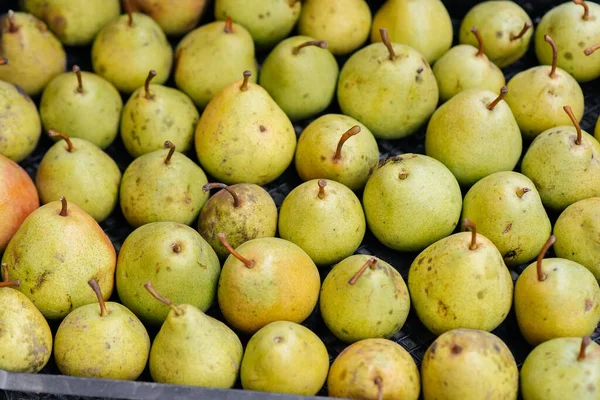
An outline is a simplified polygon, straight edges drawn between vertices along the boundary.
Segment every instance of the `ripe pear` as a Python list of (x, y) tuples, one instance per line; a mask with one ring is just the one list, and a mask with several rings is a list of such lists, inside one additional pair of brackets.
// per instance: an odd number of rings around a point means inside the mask
[(140, 321), (130, 310), (118, 303), (112, 302), (105, 302), (97, 281), (93, 278), (89, 283), (97, 296), (101, 311), (98, 311), (98, 304), (89, 304), (78, 308), (70, 313), (61, 323), (56, 334), (54, 346), (54, 357), (57, 365), (62, 374), (72, 376), (95, 378), (125, 380), (136, 380), (144, 370), (147, 362), (150, 349), (150, 339), (144, 326)]
[(379, 32), (381, 28), (388, 28), (391, 42), (410, 46), (422, 54), (430, 65), (449, 50), (452, 44), (453, 30), (451, 19), (441, 0), (387, 0), (376, 14), (374, 18), (371, 33), (371, 42), (381, 41)]
[(50, 358), (52, 350), (52, 335), (49, 325), (35, 306), (26, 296), (16, 289), (21, 283), (17, 280), (9, 280), (8, 265), (2, 263), (3, 280), (0, 284), (0, 302), (2, 306), (0, 310), (0, 358), (0, 370), (11, 372), (20, 372), (37, 373), (46, 365)]
[(369, 36), (371, 28), (371, 12), (366, 0), (305, 0), (302, 5), (302, 9), (298, 25), (299, 34), (312, 37), (320, 38), (328, 43), (328, 49), (335, 55), (345, 55), (354, 51), (363, 45)]
[(578, 263), (560, 258), (543, 259), (545, 254), (556, 240), (555, 236), (551, 236), (540, 253), (537, 262), (528, 266), (518, 278), (515, 287), (515, 309), (518, 325), (525, 340), (534, 346), (551, 339), (562, 337), (580, 337), (592, 334), (600, 322), (600, 286), (590, 271)]
[(301, 396), (314, 396), (319, 392), (327, 378), (329, 367), (329, 357), (326, 347), (318, 336), (306, 327), (292, 322), (284, 321), (277, 321), (267, 325), (254, 334), (247, 344), (240, 371), (242, 387), (246, 390), (295, 394)]
[(381, 33), (384, 43), (372, 44), (354, 53), (343, 66), (338, 80), (337, 98), (343, 113), (358, 120), (367, 126), (377, 139), (398, 139), (412, 134), (425, 124), (435, 110), (439, 99), (439, 92), (435, 77), (428, 63), (417, 51), (406, 45), (391, 43), (387, 36), (387, 31), (382, 28)]
[(269, 54), (262, 64), (259, 83), (272, 97), (292, 121), (307, 119), (325, 110), (331, 103), (334, 97), (339, 72), (339, 68), (335, 58), (327, 49), (327, 42), (315, 40), (307, 36), (294, 36), (279, 43)]
[(581, 129), (575, 116), (569, 106), (564, 106), (565, 111), (569, 116), (574, 126), (560, 126), (545, 131), (537, 136), (527, 151), (522, 161), (521, 172), (534, 182), (546, 207), (559, 211), (580, 200), (600, 196), (600, 143), (593, 137)]
[(537, 257), (551, 232), (552, 228), (549, 218), (544, 208), (539, 194), (532, 181), (522, 174), (510, 171), (495, 173), (477, 182), (467, 193), (464, 200), (462, 217), (477, 222), (478, 232), (490, 240), (497, 248), (508, 266), (517, 266), (528, 262)]
[(168, 221), (190, 225), (197, 217), (208, 198), (208, 194), (202, 191), (202, 185), (208, 183), (206, 175), (201, 168), (183, 154), (175, 151), (175, 145), (167, 140), (164, 150), (157, 150), (143, 155), (134, 160), (124, 173), (120, 188), (120, 203), (123, 214), (129, 224), (135, 228), (151, 222)]
[(472, 89), (461, 92), (440, 107), (433, 115), (427, 128), (425, 144), (426, 154), (443, 163), (454, 175), (461, 186), (469, 187), (481, 179), (496, 172), (513, 170), (520, 158), (522, 149), (522, 139), (519, 127), (508, 105), (503, 100), (509, 89), (503, 87), (499, 96), (488, 90)]
[(473, 231), (454, 234), (433, 244), (419, 254), (410, 267), (408, 278), (408, 284), (413, 306), (419, 318), (430, 331), (437, 335), (458, 328), (466, 328), (492, 331), (503, 322), (511, 308), (513, 292), (513, 281), (499, 251), (490, 240), (476, 232), (475, 224), (466, 219), (462, 225)]
[(252, 334), (273, 321), (288, 321), (301, 323), (311, 314), (317, 302), (320, 288), (320, 276), (315, 264), (303, 250), (293, 243), (279, 238), (259, 238), (251, 240), (234, 249), (228, 244), (224, 234), (219, 234), (220, 239), (225, 247), (231, 252), (223, 266), (218, 285), (218, 299), (220, 308), (225, 318), (231, 327), (242, 332)]
[(253, 183), (259, 185), (270, 183), (282, 174), (292, 162), (296, 145), (296, 137), (293, 125), (281, 109), (263, 88), (250, 82), (251, 71), (244, 71), (244, 80), (231, 83), (218, 93), (204, 111), (197, 126), (195, 136), (195, 146), (200, 163), (207, 172), (216, 179), (227, 184), (244, 183)]
[(65, 71), (66, 65), (66, 54), (60, 42), (48, 29), (45, 23), (30, 14), (10, 11), (0, 18), (0, 58), (7, 58), (10, 62), (0, 67), (0, 80), (17, 85), (31, 96), (37, 96), (55, 76)]
[(98, 75), (88, 72), (82, 72), (78, 66), (73, 66), (73, 72), (61, 74), (53, 79), (44, 90), (41, 100), (40, 113), (44, 127), (47, 131), (54, 130), (65, 134), (72, 138), (81, 138), (91, 142), (102, 149), (106, 149), (115, 139), (119, 130), (119, 126), (123, 104), (120, 94), (112, 84)]
[(401, 345), (386, 339), (365, 339), (351, 345), (341, 352), (331, 366), (327, 382), (328, 392), (329, 397), (368, 399), (391, 399), (418, 400), (420, 391), (420, 379), (418, 369), (411, 355)]
[(311, 180), (300, 185), (290, 192), (281, 205), (278, 227), (280, 237), (294, 243), (304, 250), (319, 267), (334, 264), (351, 255), (357, 250), (363, 239), (366, 229), (365, 216), (359, 199), (352, 191), (345, 186), (335, 181), (319, 180)]
[[(570, 74), (556, 66), (556, 56), (551, 66), (538, 66), (519, 73), (508, 82), (508, 93), (505, 100), (510, 107), (524, 137), (528, 139), (533, 139), (542, 132), (557, 126), (569, 125), (570, 121), (568, 115), (562, 112), (562, 107), (566, 104), (570, 104), (577, 121), (581, 121), (584, 113), (584, 95), (581, 88), (577, 82)], [(555, 56), (557, 52), (555, 42), (546, 34), (546, 41), (552, 46)]]
[(492, 400), (517, 399), (518, 392), (519, 374), (515, 360), (509, 349), (501, 339), (488, 332), (470, 329), (456, 329), (445, 333), (436, 339), (428, 349), (423, 358), (421, 369), (424, 400), (441, 399), (479, 400), (484, 398)]
[(267, 237), (272, 237), (276, 236), (278, 214), (277, 207), (273, 199), (268, 192), (258, 185), (250, 184), (240, 184), (229, 186), (219, 183), (204, 184), (203, 190), (208, 191), (214, 188), (222, 189), (206, 201), (200, 214), (198, 224), (198, 231), (215, 251), (219, 258), (224, 261), (230, 253), (222, 244), (218, 237), (218, 233), (224, 232), (232, 248), (237, 248), (243, 243), (256, 238)]
[(556, 400), (569, 399), (596, 400), (600, 391), (600, 345), (591, 341), (589, 337), (581, 338), (558, 338), (542, 343), (529, 354), (521, 369), (521, 392), (524, 400)]
[(570, 74), (579, 82), (588, 82), (600, 77), (600, 52), (588, 55), (584, 52), (600, 42), (600, 4), (591, 1), (576, 0), (560, 4), (545, 14), (538, 25), (535, 37), (535, 47), (537, 58), (541, 64), (551, 65), (553, 61), (553, 52), (544, 43), (546, 33), (555, 39), (558, 49), (558, 56), (557, 65)]
[(477, 41), (471, 34), (470, 30), (474, 26), (479, 28), (483, 39), (486, 44), (485, 53), (498, 67), (504, 68), (514, 63), (523, 57), (527, 51), (533, 34), (533, 22), (523, 8), (513, 1), (482, 1), (475, 5), (465, 16), (461, 24), (459, 32), (459, 43), (477, 46)]
[(341, 183), (355, 191), (363, 188), (372, 172), (376, 169), (379, 161), (379, 150), (376, 140), (368, 128), (353, 118), (340, 114), (327, 114), (316, 119), (305, 128), (298, 140), (295, 156), (295, 167), (302, 180), (307, 181), (313, 179), (323, 178), (333, 180)]
[(350, 343), (369, 338), (389, 338), (396, 334), (402, 327), (407, 319), (410, 308), (410, 301), (408, 289), (401, 275), (394, 267), (382, 260), (366, 255), (354, 255), (345, 259), (336, 265), (326, 277), (321, 290), (320, 299), (320, 306), (321, 314), (326, 325), (340, 340)]
[(480, 32), (475, 26), (470, 30), (476, 37), (478, 41), (478, 49), (470, 45), (459, 45), (451, 49), (446, 53), (434, 64), (433, 69), (439, 88), (441, 101), (445, 102), (461, 91), (469, 89), (483, 89), (494, 91), (506, 84), (505, 79), (501, 69), (488, 59), (484, 52), (484, 42)]
[(254, 84), (257, 80), (257, 66), (252, 38), (246, 29), (240, 25), (233, 24), (230, 19), (225, 22), (215, 22), (204, 25), (191, 32), (181, 40), (176, 49), (176, 60), (174, 74), (175, 82), (178, 88), (187, 94), (199, 108), (205, 108), (211, 100), (226, 86), (239, 79), (240, 73), (245, 70), (250, 70), (253, 75), (249, 78)]
[(185, 34), (194, 28), (198, 23), (207, 3), (207, 0), (136, 0), (136, 5), (145, 13), (153, 18), (167, 35), (178, 36)]
[(462, 205), (462, 196), (460, 188), (452, 173), (440, 163), (429, 157), (411, 153), (389, 158), (372, 174), (367, 183), (363, 195), (363, 202), (369, 229), (381, 243), (397, 251), (419, 251), (452, 233), (459, 221)]
[(205, 314), (193, 305), (187, 304), (176, 305), (166, 298), (157, 293), (149, 281), (145, 286), (155, 298), (171, 308), (167, 317), (153, 343), (150, 355), (149, 364), (151, 376), (155, 382), (172, 384), (224, 388), (231, 388), (236, 382), (243, 354), (243, 347), (237, 335), (223, 323)]
[(2, 261), (8, 264), (11, 277), (20, 280), (21, 284), (19, 290), (26, 295), (47, 319), (59, 319), (65, 317), (72, 310), (95, 301), (95, 297), (87, 285), (88, 279), (95, 278), (100, 282), (104, 299), (108, 299), (113, 292), (116, 252), (108, 237), (94, 219), (74, 204), (68, 204), (65, 198), (61, 196), (61, 201), (51, 202), (39, 208), (28, 216), (6, 248)]

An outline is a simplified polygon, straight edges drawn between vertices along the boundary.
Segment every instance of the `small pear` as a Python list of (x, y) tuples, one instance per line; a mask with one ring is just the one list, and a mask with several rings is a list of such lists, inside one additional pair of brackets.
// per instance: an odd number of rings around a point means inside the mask
[(207, 0), (136, 0), (136, 5), (145, 13), (153, 18), (167, 35), (178, 36), (185, 34), (194, 28), (198, 23), (207, 5)]

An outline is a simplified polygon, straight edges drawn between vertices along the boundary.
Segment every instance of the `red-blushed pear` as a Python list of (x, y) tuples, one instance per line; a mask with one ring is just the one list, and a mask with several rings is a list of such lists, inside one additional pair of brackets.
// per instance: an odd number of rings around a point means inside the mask
[(207, 4), (207, 0), (136, 0), (136, 5), (140, 10), (153, 18), (167, 35), (179, 36), (184, 34), (191, 30), (197, 25), (204, 10)]

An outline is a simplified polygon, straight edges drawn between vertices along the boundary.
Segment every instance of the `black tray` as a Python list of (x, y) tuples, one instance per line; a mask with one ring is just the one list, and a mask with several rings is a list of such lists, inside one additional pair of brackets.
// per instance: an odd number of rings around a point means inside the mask
[[(253, 399), (300, 399), (304, 397), (235, 390), (222, 390), (151, 383), (147, 369), (137, 382), (115, 381), (57, 376), (58, 371), (52, 359), (39, 374), (23, 374), (0, 372), (0, 391), (8, 399), (75, 399), (80, 397), (142, 399), (232, 399), (236, 398)], [(413, 357), (419, 366), (425, 352), (435, 337), (420, 322), (412, 310), (404, 327), (392, 339), (403, 346)], [(363, 243), (356, 253), (376, 255), (394, 266), (406, 280), (410, 265), (417, 254), (401, 253), (385, 248), (368, 231)], [(520, 366), (532, 348), (521, 337), (513, 311), (502, 324), (494, 331), (510, 348)], [(402, 153), (413, 152), (424, 154), (424, 130), (406, 139), (392, 141), (378, 140), (382, 159)], [(581, 125), (584, 130), (593, 132), (600, 110), (600, 86), (597, 81), (582, 85), (586, 102), (585, 115)], [(346, 347), (330, 333), (322, 321), (317, 308), (304, 324), (320, 336), (325, 344), (332, 360)], [(117, 207), (114, 213), (101, 225), (118, 251), (123, 241), (132, 230)], [(279, 207), (287, 194), (301, 182), (292, 165), (276, 182), (265, 186)], [(568, 0), (537, 0), (533, 1), (518, 1), (536, 22), (549, 8)], [(33, 179), (40, 160), (53, 142), (44, 135), (34, 153), (21, 163)], [(78, 48), (66, 48), (68, 57), (68, 71), (75, 63), (83, 69), (91, 72), (90, 47)], [(478, 1), (468, 0), (444, 0), (455, 24), (455, 37), (462, 17)], [(106, 151), (117, 163), (123, 173), (132, 160), (119, 137)], [(504, 71), (507, 80), (518, 72), (538, 64), (534, 53), (531, 49), (524, 58)], [(0, 5), (0, 15), (10, 9), (18, 9), (17, 0), (3, 0)], [(367, 0), (375, 13), (384, 0)], [(201, 23), (209, 22), (213, 14), (210, 3)], [(515, 281), (524, 266), (511, 268), (511, 275)], [(300, 134), (309, 121), (296, 124), (296, 133)], [(214, 306), (208, 313), (221, 319), (218, 307)], [(325, 113), (339, 112), (338, 104), (333, 104)], [(600, 342), (600, 326), (593, 337), (596, 342)], [(328, 268), (320, 270), (322, 279), (330, 272)], [(258, 54), (259, 63), (267, 54)], [(151, 328), (149, 333), (153, 337), (157, 331)], [(242, 336), (240, 340), (244, 343), (250, 338)], [(340, 68), (346, 59), (339, 58)], [(192, 150), (190, 158), (198, 160)], [(325, 387), (319, 395), (327, 395)], [(55, 332), (57, 325), (52, 323), (51, 327)], [(172, 79), (166, 84), (174, 87)], [(558, 215), (550, 215), (553, 222)], [(171, 42), (176, 45), (178, 38)]]

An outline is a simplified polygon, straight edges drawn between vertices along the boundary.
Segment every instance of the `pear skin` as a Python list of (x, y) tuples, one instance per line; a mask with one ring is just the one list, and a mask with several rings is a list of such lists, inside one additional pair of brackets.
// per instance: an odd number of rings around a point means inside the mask
[(160, 26), (165, 33), (170, 36), (179, 36), (184, 34), (193, 29), (198, 23), (207, 4), (207, 0), (137, 0), (137, 5), (144, 12), (151, 16)]

